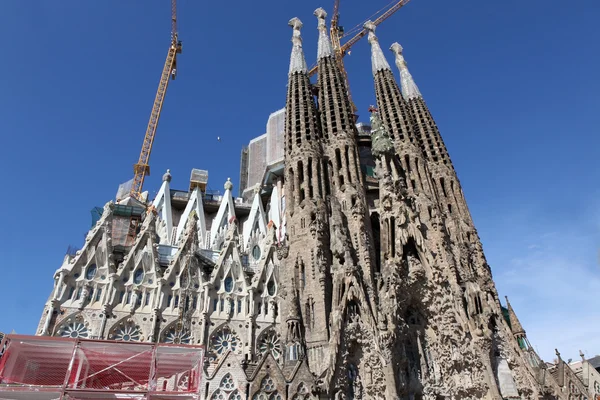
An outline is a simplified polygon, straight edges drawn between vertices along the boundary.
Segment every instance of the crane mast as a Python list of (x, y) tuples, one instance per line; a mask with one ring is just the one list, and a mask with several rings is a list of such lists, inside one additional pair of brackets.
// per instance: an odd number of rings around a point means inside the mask
[[(339, 6), (340, 0), (334, 0), (334, 6), (330, 29), (330, 36), (336, 60), (339, 66), (348, 91), (348, 96), (354, 113), (356, 116), (357, 108), (351, 97), (347, 73), (343, 63), (343, 58), (348, 52), (351, 47), (367, 34), (367, 30), (363, 28), (345, 43), (342, 46), (341, 39), (350, 34), (345, 34), (343, 27), (339, 26)], [(411, 0), (400, 0), (395, 2), (377, 18), (373, 22), (376, 26), (380, 24), (409, 2)], [(309, 70), (309, 77), (314, 75), (319, 71), (316, 65)]]
[(139, 200), (142, 192), (145, 177), (150, 174), (149, 160), (157, 128), (170, 79), (176, 79), (177, 55), (182, 53), (182, 44), (178, 37), (176, 11), (176, 0), (171, 0), (171, 42), (162, 72), (143, 142), (142, 147), (138, 161), (134, 166), (134, 176), (129, 195)]

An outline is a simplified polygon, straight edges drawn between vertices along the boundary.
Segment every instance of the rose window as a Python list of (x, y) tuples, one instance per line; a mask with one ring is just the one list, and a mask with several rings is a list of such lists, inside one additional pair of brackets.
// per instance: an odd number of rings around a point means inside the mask
[(259, 342), (258, 347), (259, 351), (264, 355), (268, 354), (270, 352), (277, 361), (282, 354), (282, 346), (278, 335), (274, 331), (270, 331), (262, 337)]
[(122, 326), (118, 327), (115, 331), (113, 335), (113, 339), (119, 341), (127, 341), (125, 342), (134, 341), (140, 341), (142, 336), (141, 332), (140, 327), (131, 323), (127, 323)]
[(227, 351), (238, 352), (241, 350), (241, 342), (235, 331), (230, 330), (229, 328), (225, 328), (214, 335), (211, 339), (210, 347), (211, 353), (211, 361), (213, 361), (217, 358), (225, 354)]
[(192, 339), (190, 334), (187, 329), (179, 329), (178, 330), (176, 326), (172, 326), (166, 333), (165, 332), (163, 341), (166, 343), (175, 344), (190, 344)]
[(60, 327), (58, 331), (58, 335), (63, 337), (70, 338), (86, 338), (89, 336), (89, 332), (85, 324), (79, 321), (71, 321), (64, 324)]

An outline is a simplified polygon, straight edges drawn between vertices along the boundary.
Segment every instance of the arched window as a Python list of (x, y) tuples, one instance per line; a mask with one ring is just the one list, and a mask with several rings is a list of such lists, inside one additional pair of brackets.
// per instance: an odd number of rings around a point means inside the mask
[(144, 272), (142, 268), (138, 268), (134, 273), (134, 275), (133, 280), (135, 284), (139, 284), (142, 283), (144, 276)]
[(233, 289), (233, 278), (231, 277), (227, 277), (224, 282), (224, 288), (226, 292), (231, 293)]
[(92, 280), (95, 276), (97, 271), (97, 267), (96, 264), (91, 264), (87, 269), (85, 275), (87, 280)]
[(259, 260), (259, 259), (261, 255), (261, 250), (259, 246), (257, 245), (255, 245), (252, 250), (252, 255), (255, 260)]

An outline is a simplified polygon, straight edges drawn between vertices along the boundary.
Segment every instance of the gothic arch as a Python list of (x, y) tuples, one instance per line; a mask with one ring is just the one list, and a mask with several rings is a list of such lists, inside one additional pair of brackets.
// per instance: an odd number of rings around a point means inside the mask
[(219, 383), (219, 388), (214, 391), (210, 398), (212, 400), (242, 400), (242, 395), (238, 387), (238, 385), (231, 373), (226, 373), (221, 379)]
[(260, 382), (260, 390), (255, 393), (252, 397), (252, 400), (282, 400), (285, 398), (277, 391), (277, 384), (276, 380), (272, 378), (268, 373), (262, 379)]
[(137, 322), (134, 317), (128, 316), (118, 321), (109, 329), (108, 338), (109, 340), (113, 340), (129, 342), (130, 341), (135, 342), (139, 342), (144, 340), (144, 335), (141, 326)]
[(76, 312), (71, 314), (57, 323), (54, 330), (53, 336), (56, 336), (68, 338), (90, 338), (92, 335), (89, 321), (85, 317), (81, 312)]
[(304, 382), (300, 382), (297, 387), (296, 389), (296, 393), (294, 395), (292, 399), (295, 400), (308, 400), (310, 397), (310, 392), (308, 387)]

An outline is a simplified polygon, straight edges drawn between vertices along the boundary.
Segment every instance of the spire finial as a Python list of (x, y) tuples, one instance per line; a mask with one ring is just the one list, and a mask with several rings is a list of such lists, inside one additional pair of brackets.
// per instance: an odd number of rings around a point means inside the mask
[(394, 42), (390, 48), (390, 49), (395, 55), (395, 61), (396, 65), (400, 72), (401, 82), (401, 88), (403, 96), (406, 100), (414, 98), (418, 98), (422, 97), (422, 96), (408, 69), (407, 64), (403, 56), (403, 48), (398, 42)]
[(371, 45), (371, 50), (372, 70), (374, 76), (378, 71), (386, 69), (392, 71), (383, 53), (379, 44), (377, 36), (375, 35), (376, 25), (372, 21), (368, 21), (364, 24), (364, 28), (368, 31), (368, 40)]
[(232, 183), (230, 178), (227, 178), (227, 180), (224, 185), (224, 189), (227, 190), (232, 190), (233, 188), (233, 183)]
[(318, 52), (317, 59), (319, 59), (327, 57), (332, 56), (333, 53), (330, 39), (327, 33), (327, 29), (325, 19), (327, 16), (326, 12), (323, 8), (319, 8), (314, 11), (314, 15), (318, 18), (318, 27), (319, 33), (318, 48)]
[(292, 40), (293, 46), (290, 60), (290, 64), (289, 73), (291, 74), (295, 72), (307, 72), (307, 67), (302, 47), (301, 29), (303, 25), (300, 19), (294, 16), (287, 24), (293, 28), (293, 33)]
[(167, 169), (166, 173), (163, 176), (162, 180), (165, 181), (170, 182), (172, 178), (170, 171), (170, 169)]

